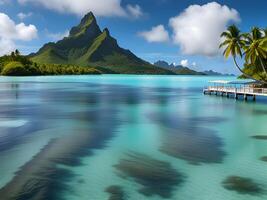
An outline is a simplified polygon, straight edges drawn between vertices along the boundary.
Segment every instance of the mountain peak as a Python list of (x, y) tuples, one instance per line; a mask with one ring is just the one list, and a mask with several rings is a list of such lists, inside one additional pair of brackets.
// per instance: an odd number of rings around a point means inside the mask
[(96, 21), (96, 19), (93, 13), (91, 12), (87, 13), (82, 19), (80, 25), (84, 26), (85, 25), (92, 23), (94, 21)]
[[(155, 69), (163, 73), (173, 73), (171, 72), (160, 68), (156, 68), (145, 61), (139, 58), (128, 50), (121, 48), (118, 44), (116, 39), (111, 36), (108, 28), (101, 30), (98, 25), (95, 17), (91, 11), (81, 19), (80, 23), (72, 28), (68, 37), (65, 38), (54, 43), (50, 43), (45, 45), (36, 53), (31, 55), (31, 59), (35, 62), (40, 63), (63, 64), (77, 65), (82, 66), (106, 66), (111, 67), (115, 66), (122, 67), (121, 70), (125, 72), (122, 66), (127, 66), (126, 69), (129, 70), (129, 73), (136, 73), (135, 70), (138, 69), (140, 73), (146, 69), (148, 73), (154, 73)], [(120, 73), (120, 68), (117, 72), (117, 68), (115, 73)], [(132, 68), (129, 66), (135, 66)]]
[(85, 33), (89, 34), (88, 33), (91, 35), (92, 33), (94, 36), (100, 34), (101, 31), (100, 30), (99, 26), (97, 24), (96, 18), (92, 12), (90, 12), (84, 16), (81, 21), (79, 25), (72, 28), (70, 32), (70, 36), (78, 36), (83, 34)]
[(106, 36), (110, 36), (110, 33), (108, 28), (106, 28), (102, 31), (108, 35)]

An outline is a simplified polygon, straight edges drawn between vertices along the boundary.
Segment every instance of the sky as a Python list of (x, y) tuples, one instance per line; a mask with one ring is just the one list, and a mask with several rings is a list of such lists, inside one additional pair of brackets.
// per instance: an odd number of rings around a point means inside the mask
[(266, 28), (267, 11), (267, 0), (227, 0), (223, 1), (187, 0), (76, 0), (0, 0), (0, 55), (6, 54), (15, 49), (19, 49), (23, 54), (27, 54), (38, 51), (39, 48), (47, 42), (56, 41), (68, 35), (70, 28), (78, 24), (83, 16), (88, 12), (92, 11), (96, 17), (99, 25), (103, 30), (106, 26), (110, 31), (111, 35), (116, 38), (120, 46), (124, 48), (129, 49), (139, 57), (152, 63), (161, 60), (186, 66), (199, 71), (208, 70), (213, 70), (224, 73), (238, 73), (233, 64), (231, 59), (225, 60), (222, 55), (222, 50), (217, 49), (221, 40), (220, 33), (226, 29), (228, 25), (235, 24), (244, 32), (247, 32), (254, 26)]

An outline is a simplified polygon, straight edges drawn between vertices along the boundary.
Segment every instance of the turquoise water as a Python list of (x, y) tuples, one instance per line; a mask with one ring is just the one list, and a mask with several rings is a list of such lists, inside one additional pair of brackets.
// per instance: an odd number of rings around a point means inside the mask
[(136, 76), (106, 75), (104, 76), (80, 76), (0, 78), (0, 199), (37, 200), (103, 200), (108, 199), (119, 200), (123, 199), (136, 200), (148, 199), (215, 200), (256, 200), (267, 199), (267, 163), (264, 158), (267, 154), (267, 100), (258, 98), (257, 103), (212, 96), (203, 96), (202, 90), (209, 80), (226, 79), (234, 79), (228, 77), (168, 76)]

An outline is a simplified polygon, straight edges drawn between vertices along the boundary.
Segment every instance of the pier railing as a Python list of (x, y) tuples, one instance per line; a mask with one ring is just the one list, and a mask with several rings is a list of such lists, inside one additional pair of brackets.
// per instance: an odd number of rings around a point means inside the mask
[(239, 87), (223, 86), (209, 86), (205, 88), (207, 89), (205, 90), (217, 92), (234, 93), (250, 94), (253, 95), (262, 95), (267, 96), (267, 88), (262, 88), (246, 87)]

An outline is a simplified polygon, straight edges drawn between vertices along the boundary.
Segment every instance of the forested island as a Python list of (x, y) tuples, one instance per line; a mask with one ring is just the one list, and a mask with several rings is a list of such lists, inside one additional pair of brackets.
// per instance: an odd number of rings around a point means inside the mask
[(26, 56), (20, 55), (20, 53), (17, 49), (14, 53), (13, 51), (10, 55), (7, 55), (0, 57), (0, 69), (1, 75), (8, 76), (28, 76), (49, 75), (75, 75), (96, 74), (101, 74), (102, 72), (94, 68), (90, 67), (84, 67), (72, 65), (50, 64), (39, 64), (32, 61)]

